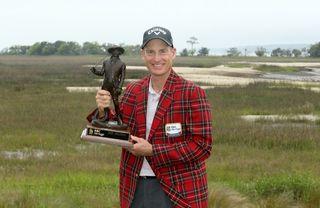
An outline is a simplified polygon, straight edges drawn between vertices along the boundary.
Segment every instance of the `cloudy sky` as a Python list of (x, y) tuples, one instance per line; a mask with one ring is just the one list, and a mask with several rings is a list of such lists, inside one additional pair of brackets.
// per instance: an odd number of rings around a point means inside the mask
[(74, 41), (81, 43), (88, 41), (96, 41), (100, 43), (112, 43), (141, 44), (142, 35), (145, 30), (153, 26), (162, 26), (171, 30), (175, 45), (179, 51), (190, 46), (185, 42), (193, 35), (200, 41), (197, 47), (222, 48), (251, 45), (282, 44), (298, 44), (302, 43), (313, 44), (320, 41), (320, 16), (319, 12), (320, 0), (212, 0), (162, 0), (156, 1), (148, 0), (24, 0), (1, 1), (0, 14), (0, 49), (14, 45), (30, 45), (36, 42), (43, 41), (53, 42), (57, 40)]

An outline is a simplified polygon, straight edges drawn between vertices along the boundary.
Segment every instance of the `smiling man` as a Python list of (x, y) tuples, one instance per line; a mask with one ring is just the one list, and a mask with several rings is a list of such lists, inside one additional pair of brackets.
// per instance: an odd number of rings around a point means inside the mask
[[(149, 71), (149, 75), (140, 80), (128, 85), (120, 102), (120, 106), (123, 120), (129, 126), (133, 147), (129, 149), (123, 149), (120, 166), (120, 207), (125, 208), (138, 208), (144, 207), (148, 208), (189, 207), (208, 207), (208, 195), (207, 178), (205, 161), (210, 155), (212, 147), (212, 125), (210, 107), (203, 89), (176, 74), (172, 68), (176, 53), (170, 31), (161, 27), (154, 27), (144, 32), (140, 55)], [(97, 109), (101, 115), (98, 117), (103, 117), (104, 109), (110, 106), (111, 101), (110, 92), (101, 89), (96, 96)]]

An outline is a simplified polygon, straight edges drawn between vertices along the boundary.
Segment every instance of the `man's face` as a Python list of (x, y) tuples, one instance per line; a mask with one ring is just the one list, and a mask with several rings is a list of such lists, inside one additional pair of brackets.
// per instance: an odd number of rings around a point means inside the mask
[(154, 39), (150, 41), (149, 41), (145, 48), (141, 50), (141, 54), (142, 58), (143, 59), (145, 64), (152, 76), (167, 76), (171, 73), (170, 72), (172, 66), (173, 60), (176, 56), (176, 49), (168, 46), (164, 41), (158, 39)]

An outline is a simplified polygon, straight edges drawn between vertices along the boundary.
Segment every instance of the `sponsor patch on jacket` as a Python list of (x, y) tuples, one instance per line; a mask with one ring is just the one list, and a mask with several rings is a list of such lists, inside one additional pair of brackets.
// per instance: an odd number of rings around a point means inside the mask
[(171, 137), (173, 137), (180, 136), (182, 132), (182, 128), (181, 123), (169, 123), (165, 125), (165, 128), (166, 136)]

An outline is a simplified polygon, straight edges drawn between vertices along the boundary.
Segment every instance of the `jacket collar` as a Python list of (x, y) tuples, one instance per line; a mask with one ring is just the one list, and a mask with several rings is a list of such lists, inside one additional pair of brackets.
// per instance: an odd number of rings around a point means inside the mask
[(148, 139), (150, 140), (154, 134), (154, 133), (159, 126), (162, 122), (165, 115), (165, 114), (169, 108), (173, 100), (174, 88), (175, 87), (174, 83), (175, 83), (177, 78), (177, 74), (171, 68), (171, 71), (162, 91), (157, 108), (152, 124), (149, 135), (149, 137)]
[[(171, 71), (167, 79), (161, 94), (156, 112), (153, 121), (149, 135), (149, 139), (152, 138), (153, 134), (160, 124), (166, 112), (171, 104), (173, 100), (173, 96), (175, 88), (175, 84), (177, 80), (178, 76), (171, 68)], [(141, 85), (142, 83), (141, 91), (137, 93), (137, 108), (139, 109), (143, 109), (143, 113), (136, 112), (138, 116), (137, 121), (137, 132), (139, 136), (145, 138), (146, 134), (146, 120), (147, 104), (149, 87), (150, 79), (150, 75), (143, 79)]]

